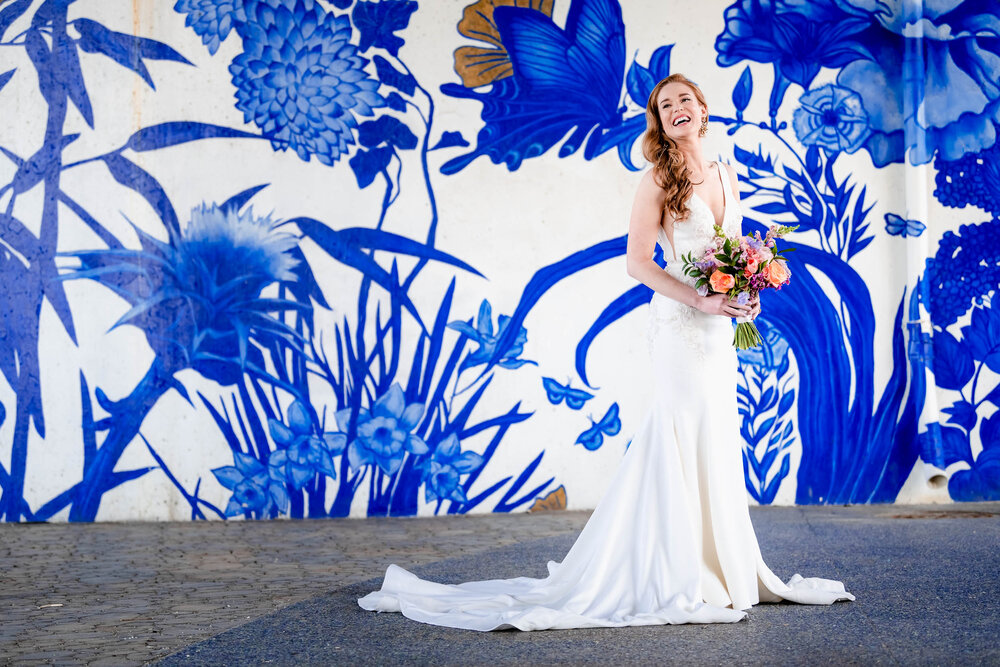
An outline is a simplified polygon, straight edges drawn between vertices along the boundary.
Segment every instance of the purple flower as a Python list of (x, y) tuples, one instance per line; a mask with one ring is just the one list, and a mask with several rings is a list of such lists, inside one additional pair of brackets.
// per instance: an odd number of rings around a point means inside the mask
[(737, 303), (740, 305), (746, 305), (749, 300), (749, 293), (745, 291), (738, 294), (737, 299)]
[(708, 295), (709, 290), (707, 285), (702, 285), (698, 287), (697, 288), (696, 292), (697, 290), (698, 295), (704, 297)]

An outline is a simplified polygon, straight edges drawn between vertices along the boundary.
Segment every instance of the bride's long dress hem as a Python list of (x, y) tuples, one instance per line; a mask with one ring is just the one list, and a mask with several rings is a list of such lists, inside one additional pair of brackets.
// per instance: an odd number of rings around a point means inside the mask
[[(546, 578), (523, 577), (450, 584), (428, 582), (395, 565), (389, 565), (381, 589), (359, 599), (360, 606), (368, 611), (400, 612), (413, 620), (436, 625), (482, 631), (506, 629), (533, 630), (694, 623), (734, 623), (748, 618), (747, 609), (761, 602), (788, 601), (821, 606), (855, 598), (840, 581), (796, 574), (784, 583), (765, 564), (752, 526), (744, 480), (736, 396), (738, 362), (732, 344), (733, 331), (730, 319), (709, 315), (654, 292), (650, 302), (647, 334), (654, 378), (652, 402), (599, 505), (561, 563), (549, 562)], [(694, 194), (690, 202), (691, 215), (673, 228), (676, 258), (693, 250), (698, 255), (712, 239), (715, 219), (711, 209)], [(726, 201), (722, 226), (728, 235), (740, 234), (742, 217), (723, 164), (718, 163)], [(669, 259), (666, 271), (690, 285), (693, 280)], [(667, 259), (675, 256), (662, 228), (658, 239)]]

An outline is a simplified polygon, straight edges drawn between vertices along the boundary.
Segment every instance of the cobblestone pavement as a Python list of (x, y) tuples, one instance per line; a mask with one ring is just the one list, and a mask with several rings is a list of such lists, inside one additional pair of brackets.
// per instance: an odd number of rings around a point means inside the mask
[(580, 530), (589, 515), (580, 511), (526, 514), (393, 519), (238, 522), (78, 524), (0, 524), (0, 664), (85, 663), (115, 665), (142, 664), (309, 597), (379, 575), (389, 561), (414, 566), (528, 540)]
[[(153, 661), (257, 619), (274, 618), (273, 612), (380, 577), (390, 561), (409, 568), (434, 564), (460, 579), (475, 570), (476, 555), (554, 537), (555, 552), (566, 547), (588, 519), (587, 512), (548, 512), (535, 514), (458, 516), (438, 518), (243, 522), (0, 525), (0, 660), (0, 664), (89, 664), (132, 665)], [(765, 556), (772, 548), (790, 552), (792, 562), (807, 567), (811, 540), (820, 537), (856, 554), (873, 553), (860, 539), (879, 541), (879, 526), (895, 527), (886, 533), (907, 542), (896, 547), (919, 561), (921, 540), (933, 540), (936, 525), (950, 524), (949, 534), (960, 535), (986, 529), (988, 535), (1000, 534), (1000, 503), (973, 503), (956, 505), (757, 508), (751, 510)], [(953, 539), (936, 549), (954, 550), (952, 567), (958, 567), (963, 551), (962, 539)], [(256, 662), (252, 647), (244, 643), (241, 663)], [(466, 572), (446, 564), (463, 560), (473, 568)], [(986, 571), (996, 580), (995, 559)], [(836, 576), (823, 566), (817, 576)]]

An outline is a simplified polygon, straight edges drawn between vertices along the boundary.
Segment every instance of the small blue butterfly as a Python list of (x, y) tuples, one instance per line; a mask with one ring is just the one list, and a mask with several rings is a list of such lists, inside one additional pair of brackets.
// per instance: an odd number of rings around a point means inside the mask
[(617, 403), (613, 403), (604, 416), (599, 422), (594, 422), (591, 416), (592, 426), (582, 433), (575, 442), (583, 445), (587, 449), (591, 451), (597, 450), (603, 443), (605, 433), (610, 436), (616, 435), (621, 429), (621, 421), (618, 416), (618, 412), (619, 408)]
[(552, 378), (543, 376), (542, 380), (548, 399), (552, 404), (557, 405), (565, 398), (567, 406), (575, 410), (579, 410), (584, 404), (588, 400), (594, 395), (581, 389), (575, 389), (567, 385), (562, 385)]
[(886, 230), (890, 235), (906, 237), (915, 237), (920, 236), (926, 227), (924, 223), (916, 220), (903, 219), (901, 216), (891, 213), (885, 214)]

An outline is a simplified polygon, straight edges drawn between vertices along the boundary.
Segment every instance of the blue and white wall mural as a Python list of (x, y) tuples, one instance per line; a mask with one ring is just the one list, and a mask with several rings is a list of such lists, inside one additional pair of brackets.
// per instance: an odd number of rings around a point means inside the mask
[(0, 4), (0, 107), (8, 121), (0, 132), (0, 519), (17, 522), (423, 515), (594, 507), (649, 403), (644, 326), (650, 291), (624, 273), (626, 219), (643, 164), (638, 145), (648, 93), (660, 78), (679, 70), (700, 83), (710, 104), (709, 151), (738, 170), (748, 231), (775, 222), (794, 225), (793, 283), (764, 297), (761, 348), (742, 352), (739, 397), (747, 492), (754, 503), (799, 504), (1000, 500), (1000, 313), (991, 309), (1000, 281), (1000, 5), (966, 0), (745, 0), (692, 5), (655, 0), (170, 0), (8, 0)]

